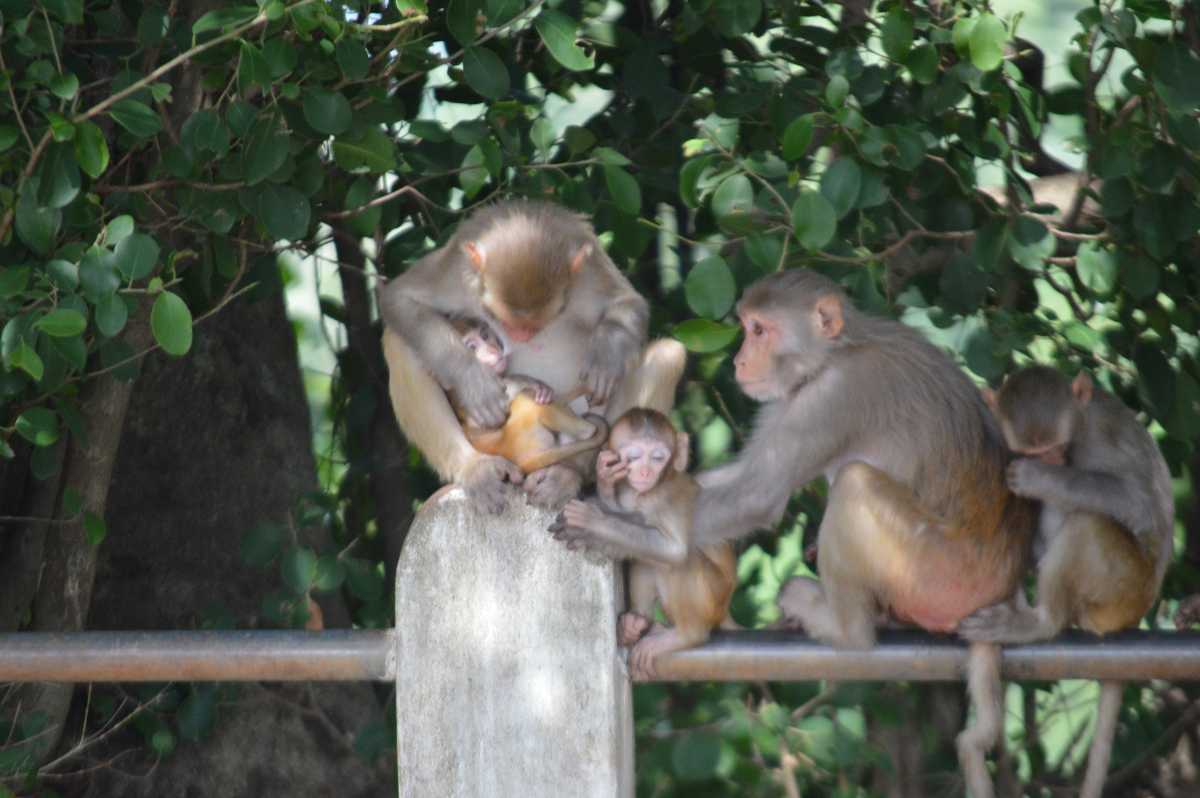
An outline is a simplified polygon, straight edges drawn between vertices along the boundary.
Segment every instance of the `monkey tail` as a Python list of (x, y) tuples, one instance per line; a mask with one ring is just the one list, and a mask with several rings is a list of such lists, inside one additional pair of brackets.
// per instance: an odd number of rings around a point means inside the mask
[(552, 448), (531, 457), (522, 459), (517, 465), (523, 473), (531, 473), (588, 451), (601, 447), (608, 438), (609, 426), (605, 419), (597, 414), (587, 413), (581, 416), (595, 427), (595, 432), (591, 437), (572, 443)]
[(1123, 683), (1114, 681), (1102, 681), (1094, 735), (1088, 758), (1086, 773), (1080, 792), (1080, 798), (1100, 798), (1106, 777), (1123, 696)]

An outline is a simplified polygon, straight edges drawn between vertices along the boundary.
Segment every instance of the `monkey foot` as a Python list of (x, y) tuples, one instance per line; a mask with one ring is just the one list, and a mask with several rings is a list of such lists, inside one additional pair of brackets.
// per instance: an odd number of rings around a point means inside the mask
[(779, 624), (780, 628), (789, 629), (806, 630), (805, 619), (816, 602), (822, 599), (821, 587), (816, 580), (806, 577), (794, 577), (786, 582), (781, 589), (777, 598), (777, 604), (781, 613)]
[(645, 636), (651, 626), (651, 620), (635, 612), (625, 612), (618, 619), (618, 644), (627, 647), (632, 646)]
[(1011, 602), (1003, 602), (978, 609), (958, 623), (957, 632), (964, 639), (974, 642), (1013, 643), (1024, 643), (1053, 636), (1059, 630), (1043, 628), (1041, 616), (1036, 609), (1017, 607)]
[(659, 627), (641, 639), (631, 650), (629, 660), (631, 672), (636, 679), (649, 679), (655, 676), (655, 660), (661, 655), (687, 647), (687, 643), (681, 639), (675, 629), (671, 628)]

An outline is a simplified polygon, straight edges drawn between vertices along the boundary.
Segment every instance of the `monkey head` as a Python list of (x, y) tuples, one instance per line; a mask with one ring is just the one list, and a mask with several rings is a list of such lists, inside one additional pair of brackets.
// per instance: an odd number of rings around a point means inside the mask
[(619, 455), (621, 465), (627, 469), (625, 480), (637, 494), (645, 494), (662, 482), (670, 467), (680, 472), (687, 469), (689, 436), (685, 433), (678, 432), (663, 413), (645, 408), (633, 408), (625, 413), (614, 423), (606, 447)]
[(736, 378), (743, 391), (750, 397), (760, 401), (777, 401), (804, 384), (821, 370), (833, 348), (840, 344), (847, 313), (851, 310), (840, 287), (824, 276), (805, 270), (790, 270), (763, 278), (746, 289), (736, 311), (745, 335), (734, 361)]
[(485, 228), (465, 230), (461, 246), (477, 278), (477, 287), (482, 305), (503, 329), (506, 336), (513, 341), (524, 342), (534, 337), (563, 311), (572, 280), (577, 276), (594, 251), (593, 236), (582, 218), (547, 203), (511, 203), (502, 217), (484, 216)]
[(463, 322), (458, 328), (464, 344), (474, 355), (476, 359), (494, 373), (501, 376), (506, 373), (508, 366), (508, 356), (503, 343), (496, 335), (489, 325), (481, 322)]
[(1055, 369), (1044, 366), (1029, 366), (1008, 377), (998, 391), (983, 388), (984, 399), (997, 417), (1009, 448), (1018, 455), (1038, 459), (1047, 464), (1066, 465), (1068, 450), (1093, 394), (1093, 384), (1089, 375), (1082, 371), (1071, 383)]

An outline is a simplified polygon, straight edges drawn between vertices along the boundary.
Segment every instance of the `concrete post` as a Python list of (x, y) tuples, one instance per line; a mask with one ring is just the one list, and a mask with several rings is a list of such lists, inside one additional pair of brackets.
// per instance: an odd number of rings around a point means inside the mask
[(629, 681), (616, 644), (615, 620), (623, 604), (619, 571), (610, 563), (592, 561), (554, 541), (546, 530), (554, 515), (529, 506), (517, 495), (502, 515), (480, 512), (456, 489), (424, 507), (412, 525), (397, 569), (396, 620), (399, 795), (405, 798), (561, 798), (565, 797), (630, 798), (633, 794), (632, 713)]

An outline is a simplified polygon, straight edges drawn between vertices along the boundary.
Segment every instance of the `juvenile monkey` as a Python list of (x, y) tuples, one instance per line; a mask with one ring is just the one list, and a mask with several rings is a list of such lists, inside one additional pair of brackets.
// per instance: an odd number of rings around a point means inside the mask
[(423, 257), (379, 289), (378, 299), (385, 328), (383, 342), (393, 408), (401, 429), (443, 479), (463, 484), (469, 496), (495, 511), (505, 505), (505, 481), (522, 484), (533, 503), (555, 507), (577, 494), (589, 464), (578, 459), (555, 464), (525, 477), (509, 460), (477, 451), (466, 438), (442, 388), (452, 389), (469, 421), (482, 428), (495, 428), (504, 422), (509, 404), (500, 378), (473, 357), (446, 318), (454, 316), (481, 318), (496, 323), (501, 338), (509, 345), (513, 370), (545, 382), (560, 396), (583, 383), (592, 407), (601, 406), (610, 420), (635, 403), (665, 409), (673, 404), (675, 386), (684, 369), (685, 351), (679, 342), (659, 342), (646, 348), (648, 305), (604, 252), (585, 218), (548, 202), (502, 201), (477, 211), (463, 222), (445, 245)]
[[(593, 505), (578, 501), (569, 501), (553, 530), (559, 539), (569, 540), (573, 529), (585, 529), (595, 532), (607, 554), (621, 559), (630, 555), (624, 531), (660, 536), (664, 545), (659, 555), (634, 559), (630, 572), (630, 610), (619, 617), (619, 644), (632, 647), (630, 662), (633, 675), (643, 678), (654, 677), (657, 656), (694, 646), (707, 640), (712, 629), (729, 621), (728, 607), (736, 582), (736, 560), (731, 546), (723, 542), (701, 548), (693, 545), (692, 522), (699, 487), (688, 472), (688, 435), (676, 431), (665, 414), (644, 408), (633, 408), (615, 421), (606, 447), (597, 457), (597, 487), (601, 504), (618, 518), (603, 514)], [(652, 623), (656, 598), (673, 627)]]
[[(697, 475), (701, 490), (693, 520), (693, 545), (702, 548), (778, 524), (793, 493), (821, 476), (829, 484), (827, 504), (818, 535), (819, 580), (789, 580), (778, 600), (785, 620), (803, 627), (811, 636), (840, 647), (867, 648), (874, 644), (876, 622), (887, 614), (936, 632), (952, 632), (969, 613), (1013, 595), (1024, 567), (1033, 521), (1030, 504), (1013, 496), (1003, 483), (1007, 456), (998, 427), (974, 386), (948, 357), (904, 324), (859, 313), (835, 282), (813, 271), (793, 269), (768, 276), (747, 287), (737, 308), (745, 337), (734, 361), (736, 380), (747, 395), (762, 402), (753, 433), (735, 461)], [(974, 798), (992, 795), (984, 754), (1002, 730), (998, 648), (990, 643), (971, 646), (968, 682), (977, 721), (958, 738), (959, 758)], [(644, 558), (667, 548), (661, 537), (633, 530), (624, 531), (627, 549)], [(570, 534), (581, 542), (606, 541), (621, 529), (611, 520)]]
[[(489, 325), (478, 320), (454, 319), (452, 323), (468, 349), (473, 352), (477, 360), (502, 378), (510, 403), (507, 420), (499, 429), (482, 429), (470, 422), (454, 396), (450, 399), (455, 411), (463, 421), (467, 438), (475, 448), (486, 454), (504, 458), (517, 466), (523, 474), (528, 474), (563, 460), (600, 447), (607, 436), (608, 426), (603, 417), (588, 413), (581, 419), (565, 404), (553, 401), (554, 393), (545, 383), (522, 375), (507, 374), (509, 356)], [(572, 436), (577, 442), (560, 444), (559, 435)]]
[[(1094, 386), (1087, 373), (1081, 373), (1071, 382), (1052, 368), (1032, 365), (1010, 376), (997, 393), (986, 389), (983, 396), (999, 420), (1010, 449), (1020, 457), (1008, 466), (1008, 483), (1014, 494), (1041, 501), (1038, 547), (1037, 604), (1031, 607), (1021, 600), (983, 608), (961, 622), (960, 633), (968, 639), (1017, 644), (1052, 637), (1072, 623), (1099, 635), (1137, 625), (1156, 599), (1172, 552), (1174, 510), (1168, 468), (1156, 444), (1134, 414), (1116, 398)], [(1098, 798), (1102, 792), (1121, 703), (1121, 682), (1103, 682), (1096, 727), (1081, 793), (1082, 798)]]

